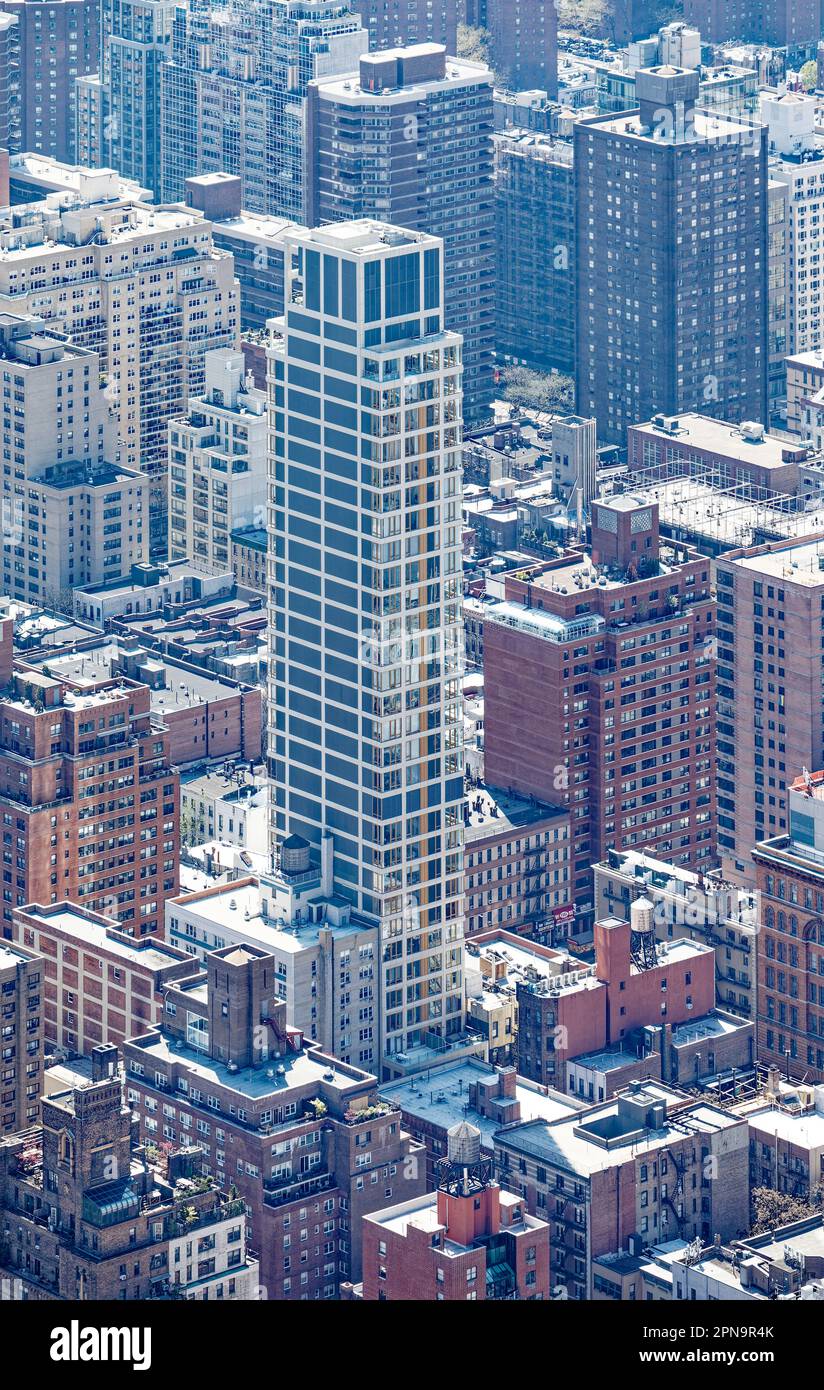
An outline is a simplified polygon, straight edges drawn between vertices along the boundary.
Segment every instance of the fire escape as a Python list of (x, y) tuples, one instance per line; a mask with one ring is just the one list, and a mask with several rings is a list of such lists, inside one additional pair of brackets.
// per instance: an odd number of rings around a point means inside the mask
[(547, 930), (545, 911), (545, 876), (542, 851), (538, 845), (525, 850), (523, 865), (523, 920), (529, 936), (542, 939)]

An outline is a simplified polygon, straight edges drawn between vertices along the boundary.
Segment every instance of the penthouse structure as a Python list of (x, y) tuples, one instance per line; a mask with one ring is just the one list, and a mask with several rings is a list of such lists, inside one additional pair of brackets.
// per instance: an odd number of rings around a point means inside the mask
[(758, 1059), (783, 1071), (787, 1076), (819, 1083), (824, 1081), (824, 990), (819, 985), (819, 978), (824, 972), (824, 858), (824, 813), (824, 773), (809, 774), (806, 770), (788, 786), (787, 831), (756, 843), (752, 851), (756, 883), (760, 896), (760, 932), (758, 938)]
[(14, 670), (0, 705), (0, 815), (2, 819), (4, 874), (2, 916), (2, 936), (13, 939), (13, 910), (34, 902), (46, 906), (66, 900), (115, 917), (124, 930), (138, 938), (162, 931), (164, 898), (178, 890), (179, 779), (169, 762), (169, 735), (152, 720), (148, 686), (124, 679), (100, 680), (83, 687), (36, 670)]
[(246, 372), (242, 353), (225, 348), (207, 352), (204, 359), (205, 386), (203, 394), (190, 400), (187, 415), (173, 418), (169, 425), (169, 559), (188, 559), (208, 572), (222, 574), (232, 565), (230, 533), (237, 526), (263, 523), (266, 510), (266, 394), (256, 389)]
[(117, 1045), (161, 1020), (163, 991), (168, 982), (191, 974), (191, 963), (187, 954), (159, 938), (130, 936), (112, 917), (63, 901), (44, 907), (32, 903), (12, 913), (12, 938), (18, 944), (43, 956), (43, 1036), (51, 1051), (59, 1050), (69, 1054), (87, 1054), (100, 1045)]
[(46, 204), (8, 211), (0, 220), (0, 310), (18, 315), (36, 312), (50, 330), (64, 333), (75, 347), (95, 352), (106, 380), (107, 399), (115, 419), (122, 464), (143, 469), (152, 477), (151, 512), (152, 544), (161, 551), (166, 543), (167, 421), (203, 390), (205, 352), (218, 346), (233, 346), (237, 339), (237, 288), (230, 257), (213, 249), (209, 224), (182, 208), (154, 208), (118, 200), (112, 204), (81, 204), (63, 209)]
[(209, 953), (204, 971), (167, 991), (164, 1025), (124, 1044), (127, 1097), (138, 1116), (141, 1136), (200, 1148), (202, 1173), (224, 1174), (246, 1200), (250, 1211), (253, 1247), (261, 1252), (261, 1280), (272, 1299), (336, 1298), (339, 1282), (361, 1278), (361, 1218), (397, 1196), (414, 1197), (425, 1189), (424, 1155), (402, 1130), (399, 1110), (375, 1100), (375, 1076), (326, 1055), (286, 1021), (286, 1005), (277, 999), (274, 958), (257, 945), (234, 945)]
[(727, 873), (741, 883), (752, 883), (753, 869), (750, 854), (753, 844), (788, 832), (787, 785), (805, 769), (818, 769), (824, 762), (824, 725), (818, 713), (819, 694), (824, 682), (821, 641), (824, 594), (824, 571), (821, 567), (824, 538), (814, 534), (726, 552), (717, 559), (718, 844)]
[(274, 831), (280, 840), (297, 833), (318, 851), (327, 831), (335, 836), (335, 891), (379, 925), (382, 956), (380, 1028), (385, 1065), (419, 1047), (449, 1048), (464, 1034), (461, 966), (463, 870), (463, 729), (459, 679), (462, 645), (460, 531), (461, 339), (443, 328), (443, 245), (437, 238), (377, 223), (354, 222), (297, 233), (288, 245), (285, 319), (275, 322), (269, 356), (271, 505), (270, 510), (270, 773), (274, 786)]
[(576, 405), (580, 414), (597, 418), (600, 438), (622, 444), (625, 429), (639, 419), (699, 409), (733, 422), (766, 419), (768, 289), (767, 284), (767, 157), (765, 128), (740, 118), (697, 109), (699, 73), (666, 65), (637, 71), (636, 110), (584, 120), (575, 125), (576, 218), (580, 233), (577, 246), (576, 355)]
[(248, 1299), (258, 1297), (258, 1264), (248, 1251), (246, 1205), (240, 1198), (229, 1199), (215, 1182), (194, 1181), (190, 1155), (171, 1152), (162, 1168), (150, 1165), (148, 1149), (137, 1144), (132, 1114), (124, 1098), (122, 1081), (115, 1071), (116, 1049), (95, 1049), (91, 1083), (53, 1093), (43, 1104), (43, 1123), (0, 1141), (0, 1226), (6, 1267), (21, 1281), (29, 1297), (75, 1300)]
[(364, 1217), (363, 1283), (343, 1293), (369, 1301), (411, 1300), (432, 1301), (542, 1300), (550, 1296), (549, 1239), (548, 1224), (527, 1213), (523, 1199), (501, 1188), (491, 1175), (491, 1166), (481, 1158), (479, 1130), (464, 1121), (448, 1131), (448, 1158), (441, 1163), (437, 1191)]
[(74, 201), (82, 203), (106, 202), (120, 198), (138, 202), (151, 202), (151, 190), (123, 176), (116, 169), (62, 161), (52, 156), (23, 150), (9, 158), (10, 204), (15, 205), (51, 200), (52, 205), (59, 202), (65, 206)]
[(72, 586), (120, 577), (149, 553), (150, 482), (147, 474), (119, 466), (107, 400), (99, 382), (99, 354), (70, 344), (46, 329), (41, 318), (0, 313), (0, 370), (5, 394), (0, 436), (5, 464), (0, 498), (3, 518), (2, 562), (4, 592), (17, 598), (69, 609)]
[(0, 944), (0, 1135), (13, 1134), (28, 1128), (38, 1120), (43, 1068), (44, 959), (34, 950), (3, 940)]
[(91, 586), (75, 585), (74, 610), (75, 617), (107, 632), (115, 619), (162, 614), (169, 609), (182, 612), (217, 599), (222, 604), (231, 602), (234, 587), (232, 577), (227, 569), (217, 574), (210, 574), (185, 559), (175, 561), (137, 564), (119, 582)]
[(593, 1295), (593, 1269), (600, 1256), (625, 1250), (630, 1240), (639, 1236), (642, 1242), (700, 1237), (707, 1242), (716, 1233), (729, 1240), (749, 1230), (748, 1137), (745, 1120), (704, 1101), (694, 1102), (668, 1086), (649, 1081), (636, 1083), (613, 1100), (552, 1122), (536, 1120), (507, 1128), (496, 1135), (495, 1172), (500, 1184), (521, 1195), (530, 1209), (549, 1223), (552, 1286), (562, 1285), (572, 1299), (590, 1299)]
[[(712, 863), (714, 824), (714, 678), (709, 643), (714, 626), (708, 561), (685, 547), (670, 547), (659, 540), (657, 503), (630, 493), (593, 503), (590, 551), (571, 549), (522, 578), (508, 572), (503, 578), (503, 600), (488, 604), (484, 611), (485, 724), (485, 773), (491, 784), (568, 805), (572, 814), (574, 897), (580, 919), (590, 921), (593, 907), (591, 867), (611, 849), (644, 848), (675, 863), (692, 866)], [(547, 708), (561, 715), (546, 718)]]
[(487, 419), (491, 400), (495, 316), (492, 74), (481, 65), (447, 57), (444, 47), (421, 43), (411, 48), (361, 56), (359, 68), (310, 84), (308, 117), (311, 181), (306, 220), (309, 226), (369, 217), (443, 238), (443, 326), (463, 335), (463, 414), (467, 422)]
[(187, 177), (220, 171), (242, 178), (242, 204), (249, 212), (269, 214), (301, 223), (307, 220), (306, 185), (308, 171), (305, 129), (307, 87), (313, 78), (351, 70), (368, 46), (368, 34), (346, 0), (231, 0), (217, 11), (203, 0), (176, 10), (170, 55), (162, 67), (160, 114), (162, 163), (161, 195), (164, 202), (182, 200)]

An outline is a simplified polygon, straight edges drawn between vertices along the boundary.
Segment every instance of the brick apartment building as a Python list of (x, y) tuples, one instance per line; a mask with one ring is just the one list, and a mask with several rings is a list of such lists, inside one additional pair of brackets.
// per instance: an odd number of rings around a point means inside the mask
[(605, 1100), (631, 1081), (650, 1077), (685, 1086), (729, 1068), (751, 1069), (754, 1061), (754, 1024), (715, 1009), (715, 961), (712, 947), (683, 938), (655, 944), (651, 902), (640, 898), (632, 905), (630, 922), (610, 918), (595, 923), (595, 968), (570, 968), (567, 973), (518, 982), (518, 1071), (525, 1077), (590, 1100)]
[(812, 1205), (817, 1204), (824, 1182), (824, 1093), (819, 1085), (802, 1084), (792, 1089), (780, 1080), (777, 1068), (771, 1068), (765, 1093), (755, 1103), (741, 1104), (737, 1109), (747, 1120), (750, 1144), (750, 1189), (761, 1187), (773, 1189), (785, 1195)]
[(622, 916), (628, 919), (633, 901), (641, 895), (654, 903), (653, 922), (657, 940), (666, 941), (683, 936), (714, 947), (716, 963), (716, 998), (718, 1007), (752, 1020), (756, 1017), (756, 962), (757, 900), (754, 892), (725, 880), (718, 869), (701, 874), (636, 851), (610, 851), (605, 862), (593, 866), (597, 918)]
[(547, 1223), (527, 1213), (523, 1198), (503, 1189), (491, 1178), (491, 1165), (481, 1157), (479, 1130), (465, 1122), (450, 1128), (448, 1158), (441, 1163), (437, 1190), (363, 1218), (363, 1283), (356, 1288), (346, 1287), (343, 1294), (370, 1301), (431, 1301), (544, 1300), (550, 1296), (549, 1229)]
[(536, 4), (534, 0), (462, 0), (461, 13), (468, 25), (485, 29), (489, 36), (490, 61), (496, 73), (502, 75), (505, 86), (514, 91), (538, 88), (547, 92), (551, 98), (556, 97), (558, 88), (557, 14), (556, 7), (550, 4)]
[(116, 1049), (94, 1057), (93, 1082), (82, 1088), (55, 1093), (43, 1101), (43, 1123), (0, 1141), (0, 1266), (22, 1281), (28, 1296), (80, 1300), (151, 1300), (160, 1298), (247, 1299), (257, 1296), (257, 1262), (246, 1252), (246, 1206), (241, 1199), (227, 1200), (215, 1183), (194, 1177), (186, 1154), (168, 1155), (164, 1171), (150, 1165), (148, 1152), (135, 1146), (136, 1128), (130, 1111), (123, 1101), (123, 1084), (114, 1067)]
[(729, 41), (762, 44), (773, 47), (814, 44), (821, 36), (821, 16), (819, 0), (684, 0), (684, 19), (699, 29), (705, 43), (720, 44)]
[(136, 939), (118, 927), (117, 920), (65, 901), (45, 907), (33, 904), (13, 912), (12, 935), (17, 944), (39, 952), (42, 958), (44, 1040), (55, 1048), (84, 1055), (103, 1043), (118, 1045), (162, 1021), (164, 987), (172, 981), (192, 974), (192, 959), (183, 951), (151, 935)]
[(214, 951), (188, 981), (168, 986), (163, 1027), (127, 1041), (123, 1050), (129, 1101), (138, 1115), (142, 1135), (157, 1142), (200, 1147), (203, 1172), (237, 1188), (249, 1205), (253, 1248), (261, 1254), (261, 1278), (269, 1299), (337, 1298), (340, 1282), (361, 1278), (361, 1217), (395, 1199), (416, 1197), (426, 1189), (425, 1151), (402, 1132), (400, 1109), (376, 1100), (376, 1077), (326, 1055), (286, 1021), (286, 1006), (276, 998), (277, 983), (273, 957), (257, 947), (235, 945)]
[(752, 852), (759, 901), (760, 927), (757, 939), (758, 965), (758, 1060), (798, 1079), (824, 1083), (824, 771), (798, 776), (788, 789), (788, 831), (756, 844)]
[(639, 1235), (644, 1244), (676, 1239), (733, 1238), (749, 1230), (748, 1135), (745, 1119), (702, 1101), (690, 1103), (685, 1095), (657, 1082), (640, 1082), (610, 1101), (554, 1122), (535, 1120), (498, 1131), (495, 1142), (495, 1173), (502, 1186), (523, 1196), (529, 1209), (550, 1224), (551, 1284), (564, 1286), (572, 1299), (592, 1298), (592, 1262), (599, 1256), (626, 1250), (631, 1239)]
[(694, 867), (713, 862), (715, 820), (714, 753), (714, 672), (708, 645), (714, 626), (709, 561), (683, 546), (670, 546), (659, 540), (657, 503), (624, 494), (593, 504), (591, 552), (573, 548), (526, 577), (504, 576), (504, 601), (488, 604), (484, 612), (485, 774), (491, 784), (569, 806), (572, 814), (576, 927), (593, 916), (592, 866), (611, 849), (644, 848), (659, 857)]
[(43, 1023), (43, 959), (34, 950), (0, 941), (0, 1134), (10, 1134), (26, 1128), (37, 1121), (42, 1087)]
[[(26, 666), (38, 671), (46, 669), (82, 692), (95, 687), (98, 683), (119, 677), (148, 686), (149, 710), (153, 724), (164, 728), (170, 763), (179, 766), (228, 757), (258, 762), (262, 754), (262, 691), (259, 686), (213, 674), (192, 660), (183, 661), (160, 655), (137, 637), (133, 635), (104, 637), (58, 651), (26, 654)], [(194, 645), (198, 636), (196, 624), (180, 635), (180, 642)], [(211, 650), (221, 645), (225, 653), (228, 644), (211, 634), (204, 644)], [(251, 661), (257, 675), (257, 652)]]
[(170, 765), (168, 733), (151, 720), (151, 699), (148, 687), (125, 679), (103, 680), (80, 689), (45, 672), (15, 669), (0, 702), (0, 810), (3, 864), (2, 936), (11, 940), (13, 908), (36, 902), (45, 906), (67, 900), (116, 917), (123, 929), (136, 936), (163, 932), (165, 898), (178, 891), (179, 778)]
[(464, 813), (464, 852), (467, 934), (502, 927), (550, 942), (563, 937), (574, 915), (571, 897), (571, 874), (570, 855), (571, 821), (569, 809), (485, 786), (468, 787)]
[(99, 60), (100, 8), (96, 0), (0, 0), (0, 10), (15, 18), (16, 50), (14, 68), (15, 79), (9, 98), (14, 115), (10, 130), (12, 150), (55, 155), (58, 159), (73, 161), (76, 151), (73, 112), (74, 80), (95, 71)]
[(824, 767), (824, 723), (810, 708), (818, 705), (824, 670), (821, 625), (824, 600), (824, 533), (812, 528), (808, 534), (727, 551), (716, 560), (717, 607), (716, 616), (717, 648), (716, 679), (718, 769), (717, 773), (718, 847), (726, 873), (741, 884), (753, 884), (752, 845), (788, 833), (787, 784), (803, 770)]
[(769, 435), (761, 424), (743, 424), (739, 427), (695, 412), (686, 412), (674, 417), (656, 416), (650, 421), (632, 425), (627, 429), (627, 461), (631, 472), (647, 471), (649, 476), (664, 478), (677, 475), (698, 476), (709, 474), (719, 481), (717, 485), (731, 487), (744, 483), (781, 492), (796, 493), (799, 481), (799, 467), (807, 458), (809, 450), (799, 442), (790, 442), (781, 437)]

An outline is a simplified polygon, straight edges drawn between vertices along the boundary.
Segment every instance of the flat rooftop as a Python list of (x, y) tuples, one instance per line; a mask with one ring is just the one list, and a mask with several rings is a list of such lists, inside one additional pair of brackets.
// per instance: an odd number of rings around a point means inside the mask
[[(771, 551), (765, 549), (758, 554), (735, 556), (731, 561), (737, 568), (749, 570), (808, 588), (824, 588), (824, 536), (817, 539), (801, 540)], [(821, 516), (824, 523), (824, 512)]]
[[(80, 946), (93, 948), (122, 959), (132, 965), (141, 965), (150, 970), (159, 970), (181, 963), (181, 954), (177, 949), (155, 939), (135, 938), (133, 942), (114, 940), (108, 936), (106, 927), (89, 919), (81, 912), (68, 906), (52, 911), (30, 911), (26, 913), (45, 931), (52, 929), (64, 933)], [(121, 930), (113, 923), (111, 928)]]
[[(666, 1116), (661, 1129), (645, 1129), (639, 1135), (639, 1126), (628, 1120), (619, 1120), (619, 1103), (618, 1099), (600, 1106), (588, 1108), (584, 1113), (550, 1122), (534, 1121), (514, 1126), (501, 1137), (508, 1146), (584, 1178), (614, 1166), (616, 1158), (623, 1161), (629, 1153), (639, 1156), (665, 1148), (684, 1133)], [(682, 1108), (683, 1096), (658, 1082), (646, 1081), (641, 1091), (629, 1092), (651, 1106), (660, 1101), (680, 1103), (675, 1118), (678, 1125), (686, 1113), (695, 1132), (710, 1134), (741, 1124), (740, 1118), (703, 1102)], [(599, 1130), (609, 1134), (609, 1148), (598, 1142)], [(622, 1140), (621, 1128), (625, 1123), (626, 1129)]]
[[(755, 139), (754, 129), (760, 128), (758, 121), (749, 122), (730, 116), (716, 114), (696, 108), (691, 125), (692, 134), (690, 140), (709, 143), (734, 138)], [(663, 133), (654, 134), (641, 128), (638, 109), (631, 112), (619, 113), (591, 122), (598, 128), (631, 137), (651, 145), (687, 144), (687, 139), (682, 136), (679, 141)]]
[(0, 971), (18, 967), (23, 962), (28, 962), (31, 958), (25, 955), (22, 950), (16, 950), (13, 943), (2, 941), (0, 944)]
[(780, 537), (802, 536), (824, 530), (824, 509), (805, 503), (802, 495), (780, 493), (757, 484), (732, 483), (727, 487), (718, 487), (697, 477), (685, 475), (648, 481), (642, 486), (647, 499), (658, 501), (660, 526), (688, 536), (703, 536), (730, 549), (753, 545), (762, 534)]
[(771, 1107), (765, 1106), (763, 1110), (748, 1111), (746, 1118), (751, 1130), (803, 1148), (815, 1149), (824, 1147), (824, 1114), (817, 1110), (791, 1111), (781, 1107)]
[[(309, 247), (323, 247), (360, 256), (365, 256), (390, 249), (401, 249), (434, 245), (437, 239), (424, 232), (401, 230), (392, 224), (369, 219), (361, 219), (312, 229), (298, 228), (287, 240)], [(397, 342), (383, 347), (392, 347), (397, 352)]]
[[(216, 241), (227, 236), (256, 242), (266, 242), (280, 245), (285, 234), (297, 228), (301, 225), (273, 215), (253, 213), (242, 209), (239, 214), (213, 221), (213, 234)], [(200, 181), (205, 183), (212, 177), (217, 182), (221, 181), (216, 176), (201, 176)]]
[(738, 909), (738, 917), (733, 910), (729, 920), (738, 924), (751, 921), (755, 905), (755, 894), (753, 890), (742, 889), (721, 877), (716, 871), (700, 874), (683, 866), (663, 861), (641, 851), (631, 850), (610, 850), (606, 859), (593, 867), (607, 877), (620, 877), (631, 883), (663, 891), (699, 891), (711, 897), (720, 893), (729, 894), (729, 907)]
[(684, 1046), (706, 1039), (720, 1039), (736, 1032), (748, 1025), (748, 1020), (729, 1017), (716, 1014), (709, 1014), (675, 1026), (672, 1031), (672, 1042), (674, 1046)]
[[(437, 1193), (427, 1193), (402, 1204), (370, 1213), (367, 1219), (394, 1233), (405, 1237), (410, 1224), (432, 1235), (444, 1229), (437, 1213)], [(525, 1199), (511, 1192), (501, 1191), (501, 1206), (506, 1207), (522, 1206), (524, 1220), (508, 1224), (506, 1229), (518, 1234), (536, 1226), (537, 1220), (526, 1213)], [(437, 1248), (445, 1257), (462, 1255), (467, 1248), (445, 1237), (442, 1244)]]
[(785, 1252), (788, 1246), (797, 1255), (819, 1259), (824, 1258), (824, 1224), (820, 1216), (813, 1221), (809, 1222), (806, 1229), (798, 1229), (786, 1228), (775, 1233), (777, 1238), (763, 1237), (756, 1237), (746, 1243), (744, 1248), (752, 1252), (755, 1257), (769, 1258), (780, 1262), (784, 1260)]
[[(381, 1097), (399, 1107), (403, 1112), (423, 1122), (445, 1129), (467, 1119), (480, 1130), (484, 1149), (492, 1152), (494, 1135), (509, 1121), (485, 1117), (469, 1106), (469, 1087), (478, 1082), (495, 1082), (495, 1069), (480, 1059), (466, 1058), (451, 1064), (431, 1068), (401, 1081), (388, 1082), (378, 1087)], [(541, 1120), (548, 1122), (576, 1113), (581, 1107), (573, 1100), (554, 1090), (545, 1094), (517, 1078), (515, 1101), (503, 1103), (510, 1108), (520, 1103), (520, 1121)]]
[[(190, 914), (218, 929), (237, 931), (249, 944), (286, 955), (296, 955), (317, 945), (322, 931), (328, 931), (335, 937), (348, 937), (354, 932), (367, 930), (368, 924), (355, 913), (347, 924), (337, 925), (328, 921), (306, 922), (296, 927), (271, 914), (265, 917), (261, 913), (261, 890), (256, 882), (251, 884), (231, 881), (219, 884), (207, 883), (187, 894), (182, 893), (169, 901), (176, 909)], [(311, 901), (322, 908), (327, 902), (340, 907), (342, 900), (338, 898), (324, 899), (317, 895)]]
[(585, 1054), (569, 1059), (572, 1064), (600, 1073), (606, 1073), (626, 1067), (644, 1061), (644, 1057), (624, 1049), (620, 1048), (613, 1050), (608, 1049)]
[(543, 802), (498, 788), (486, 786), (478, 786), (470, 789), (467, 794), (469, 817), (465, 829), (465, 841), (468, 846), (475, 840), (486, 836), (491, 831), (500, 835), (512, 829), (524, 830), (544, 821), (568, 816), (568, 809), (559, 806), (555, 807)]
[(791, 461), (783, 457), (785, 450), (800, 451), (804, 448), (801, 440), (793, 441), (765, 433), (762, 437), (753, 439), (742, 434), (740, 428), (698, 413), (685, 413), (666, 418), (678, 424), (668, 429), (650, 420), (632, 427), (635, 433), (654, 437), (672, 447), (699, 448), (717, 455), (736, 464), (754, 465), (762, 469), (786, 468)]
[(181, 791), (191, 796), (199, 796), (204, 798), (215, 797), (226, 801), (249, 802), (265, 791), (268, 785), (268, 778), (262, 774), (255, 774), (253, 780), (246, 780), (246, 774), (240, 782), (235, 776), (227, 776), (222, 770), (217, 769), (205, 772), (192, 772), (181, 777)]
[(545, 980), (554, 987), (569, 977), (569, 986), (594, 988), (598, 984), (591, 970), (577, 959), (559, 950), (532, 947), (527, 939), (522, 940), (503, 930), (493, 936), (486, 932), (478, 934), (485, 939), (478, 940), (476, 936), (467, 938), (468, 951), (466, 964), (469, 969), (480, 970), (479, 954), (483, 954), (504, 961), (506, 969), (506, 983), (513, 987), (519, 982), (534, 983)]
[[(187, 1072), (207, 1083), (240, 1093), (251, 1100), (262, 1100), (269, 1096), (275, 1097), (293, 1088), (307, 1088), (324, 1082), (344, 1092), (358, 1093), (375, 1080), (370, 1074), (351, 1068), (344, 1069), (332, 1058), (304, 1048), (298, 1053), (290, 1052), (257, 1068), (243, 1068), (235, 1071), (188, 1046), (177, 1041), (173, 1043), (162, 1033), (132, 1040), (144, 1059), (169, 1066), (183, 1066)], [(275, 1071), (273, 1078), (266, 1074), (271, 1070)], [(276, 1070), (283, 1065), (283, 1074)]]
[[(167, 561), (157, 567), (159, 571), (157, 578), (148, 583), (142, 582), (131, 575), (98, 583), (78, 587), (78, 592), (90, 595), (103, 594), (109, 596), (137, 596), (191, 579), (197, 579), (214, 587), (224, 580), (227, 596), (231, 593), (235, 583), (233, 572), (229, 570), (219, 576), (199, 569), (188, 559)], [(217, 593), (210, 592), (204, 598), (204, 602), (213, 596), (218, 597)], [(150, 564), (146, 566), (146, 574), (156, 568)]]
[[(447, 56), (445, 75), (410, 80), (402, 87), (385, 87), (375, 92), (361, 84), (360, 70), (351, 73), (319, 78), (316, 83), (321, 95), (345, 104), (373, 103), (380, 106), (408, 102), (417, 93), (424, 93), (434, 87), (444, 88), (477, 79), (489, 70), (483, 64)], [(364, 58), (387, 60), (408, 60), (410, 56), (425, 55), (427, 51), (434, 56), (442, 45), (430, 44), (415, 44), (405, 48), (383, 50), (379, 53), (363, 54)]]
[[(150, 689), (152, 713), (163, 715), (213, 701), (227, 698), (237, 692), (236, 687), (218, 677), (193, 668), (180, 667), (153, 651), (147, 651), (142, 654), (150, 669), (165, 671), (165, 687)], [(73, 695), (76, 703), (93, 697), (83, 693), (82, 687), (94, 685), (103, 680), (116, 679), (112, 674), (114, 663), (127, 652), (115, 638), (104, 638), (98, 643), (75, 653), (66, 653), (55, 656), (47, 654), (32, 660), (33, 665), (47, 665), (54, 678), (68, 681), (82, 689)]]

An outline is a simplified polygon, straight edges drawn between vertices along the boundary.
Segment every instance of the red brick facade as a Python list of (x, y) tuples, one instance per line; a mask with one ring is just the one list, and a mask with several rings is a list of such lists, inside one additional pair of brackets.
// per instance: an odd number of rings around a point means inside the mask
[(149, 687), (122, 678), (78, 690), (43, 673), (20, 670), (13, 676), (14, 692), (0, 701), (0, 827), (3, 856), (2, 934), (11, 939), (13, 909), (34, 902), (47, 905), (68, 899), (117, 918), (122, 927), (137, 936), (163, 932), (165, 898), (179, 891), (179, 776), (170, 763), (169, 734), (151, 723)]

